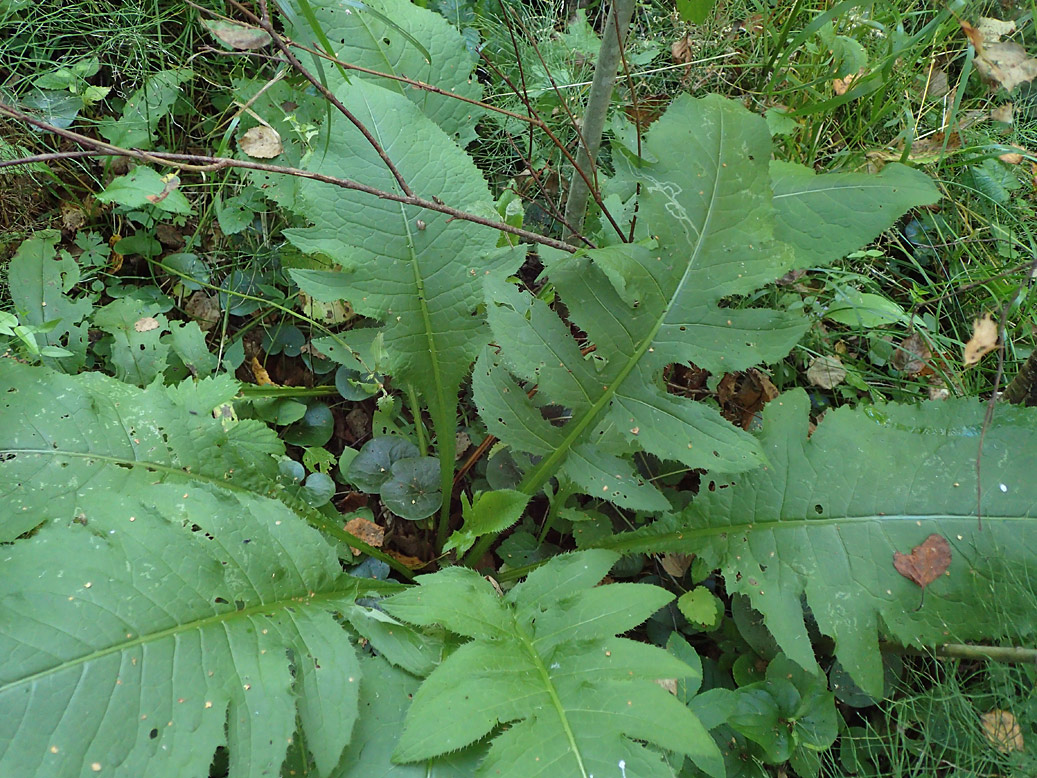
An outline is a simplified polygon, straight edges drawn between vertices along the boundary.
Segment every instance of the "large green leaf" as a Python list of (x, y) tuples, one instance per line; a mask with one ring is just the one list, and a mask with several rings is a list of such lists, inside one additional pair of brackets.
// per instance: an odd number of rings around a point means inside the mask
[[(206, 775), (216, 747), (228, 746), (231, 777), (276, 775), (297, 727), (322, 776), (338, 763), (356, 717), (359, 668), (352, 641), (333, 616), (374, 585), (343, 575), (334, 548), (283, 504), (215, 474), (228, 463), (262, 455), (262, 435), (229, 436), (207, 410), (196, 417), (188, 407), (204, 407), (225, 393), (225, 383), (209, 381), (168, 391), (156, 386), (140, 390), (97, 375), (72, 378), (0, 359), (4, 428), (0, 450), (5, 528), (43, 525), (4, 549), (0, 593), (0, 774), (13, 776), (122, 775)], [(178, 469), (189, 440), (219, 460), (212, 475), (201, 476)], [(170, 464), (146, 469), (135, 464), (144, 452), (167, 457)], [(183, 429), (171, 425), (177, 412)]]
[[(835, 638), (837, 658), (866, 692), (882, 695), (882, 667), (877, 642), (881, 630), (905, 645), (932, 645), (954, 640), (993, 639), (1012, 629), (1023, 639), (1034, 634), (1032, 588), (1025, 577), (1037, 553), (1037, 485), (1032, 472), (1037, 449), (1037, 411), (1000, 406), (985, 436), (982, 463), (982, 527), (976, 516), (976, 460), (986, 407), (975, 400), (951, 400), (914, 407), (890, 405), (831, 411), (808, 439), (808, 397), (796, 390), (767, 405), (761, 439), (771, 466), (740, 477), (736, 483), (713, 481), (680, 515), (664, 518), (645, 529), (608, 539), (602, 545), (625, 550), (672, 550), (694, 553), (723, 571), (728, 591), (746, 594), (761, 613), (785, 654), (807, 668), (816, 665), (800, 601), (803, 594), (820, 631)], [(893, 552), (908, 553), (933, 533), (946, 537), (953, 556), (948, 572), (929, 585), (922, 602), (920, 587), (894, 570)]]
[(0, 455), (5, 478), (0, 481), (0, 500), (6, 509), (0, 517), (0, 541), (10, 541), (47, 520), (69, 521), (84, 497), (109, 490), (134, 494), (157, 481), (188, 478), (197, 484), (215, 483), (263, 494), (275, 494), (276, 456), (285, 450), (275, 433), (260, 422), (245, 420), (226, 424), (213, 421), (212, 411), (230, 401), (238, 391), (237, 382), (228, 377), (184, 383), (176, 387), (141, 390), (95, 373), (67, 377), (29, 368), (10, 360), (0, 360), (0, 413), (5, 421), (0, 428)]
[(845, 256), (893, 225), (908, 208), (936, 203), (940, 194), (930, 178), (921, 172), (896, 163), (889, 164), (877, 175), (854, 173), (816, 175), (810, 168), (786, 162), (774, 161), (770, 166), (774, 192), (773, 201), (777, 217), (777, 236), (795, 248), (797, 266), (804, 267), (825, 264)]
[[(639, 243), (615, 245), (557, 258), (545, 257), (548, 275), (568, 310), (569, 318), (595, 347), (593, 362), (583, 357), (564, 322), (542, 302), (492, 280), (487, 281), (488, 318), (501, 351), (485, 351), (475, 370), (475, 399), (491, 432), (515, 448), (540, 457), (522, 484), (531, 493), (559, 471), (588, 493), (634, 509), (659, 510), (661, 497), (619, 460), (632, 448), (689, 466), (733, 473), (753, 469), (765, 460), (757, 441), (726, 423), (715, 410), (665, 392), (663, 370), (672, 363), (691, 363), (717, 374), (783, 358), (809, 324), (801, 317), (770, 310), (730, 307), (725, 297), (748, 293), (800, 263), (831, 261), (874, 236), (912, 205), (933, 200), (933, 188), (921, 174), (897, 167), (867, 186), (853, 176), (815, 176), (796, 167), (782, 167), (782, 207), (772, 197), (770, 139), (764, 121), (732, 101), (713, 96), (701, 100), (679, 97), (647, 134), (640, 159), (618, 144), (613, 148), (617, 169), (608, 189), (623, 199), (636, 198)], [(808, 206), (814, 210), (812, 233), (806, 237), (789, 228)], [(549, 405), (564, 407), (565, 424), (546, 422), (539, 411)], [(858, 207), (865, 216), (849, 231), (842, 214)], [(539, 389), (530, 400), (515, 378)], [(894, 193), (885, 200), (871, 196), (877, 192)]]
[[(340, 59), (345, 62), (380, 72), (424, 82), (474, 100), (481, 100), (482, 88), (473, 73), (477, 59), (470, 51), (460, 33), (438, 13), (416, 6), (408, 0), (364, 0), (363, 3), (311, 2), (315, 18)], [(483, 109), (457, 99), (413, 88), (403, 83), (352, 71), (350, 79), (367, 79), (405, 96), (463, 147), (476, 138), (475, 125)], [(301, 14), (290, 13), (294, 23), (292, 38), (315, 47), (318, 42), (312, 29)], [(335, 89), (341, 82), (341, 75), (325, 64), (324, 69), (329, 84)], [(424, 52), (403, 34), (402, 29), (425, 47)], [(343, 122), (343, 117), (335, 116), (334, 122)], [(285, 6), (296, 6), (297, 1)]]
[(72, 357), (46, 360), (48, 364), (56, 364), (72, 373), (85, 363), (88, 326), (83, 321), (91, 312), (94, 302), (88, 297), (73, 298), (68, 294), (80, 279), (80, 270), (74, 259), (65, 254), (57, 260), (55, 246), (60, 239), (60, 232), (51, 231), (23, 241), (7, 267), (7, 283), (15, 310), (23, 324), (39, 327), (50, 324), (54, 328), (37, 336), (37, 344), (62, 347), (73, 353)]
[[(482, 300), (482, 280), (487, 276), (504, 276), (522, 263), (521, 249), (498, 250), (496, 233), (468, 222), (316, 182), (301, 181), (296, 205), (314, 227), (285, 231), (290, 240), (303, 250), (321, 252), (338, 262), (345, 272), (294, 270), (292, 276), (303, 290), (319, 301), (348, 299), (357, 313), (382, 321), (387, 370), (396, 380), (416, 386), (428, 407), (438, 439), (438, 451), (442, 467), (442, 494), (450, 493), (454, 455), (458, 387), (490, 334), (482, 317), (473, 314)], [(438, 192), (476, 212), (493, 208), (485, 180), (469, 158), (412, 103), (396, 93), (359, 79), (339, 89), (338, 96), (379, 140), (415, 192)], [(397, 183), (381, 159), (354, 128), (336, 122), (325, 157), (314, 156), (308, 164), (325, 174), (347, 177), (381, 189), (398, 191)]]
[(651, 680), (692, 676), (695, 671), (660, 648), (614, 636), (638, 625), (673, 597), (659, 588), (642, 584), (595, 586), (619, 557), (609, 552), (594, 551), (556, 557), (502, 597), (475, 571), (455, 567), (418, 579), (421, 585), (385, 600), (385, 608), (400, 619), (421, 625), (438, 624), (472, 638), (434, 670), (415, 696), (393, 758), (404, 763), (422, 760), (458, 749), (484, 737), (501, 724), (511, 724), (495, 738), (477, 774), (519, 778), (610, 775), (673, 776), (659, 755), (634, 741), (648, 741), (690, 757), (698, 767), (713, 775), (723, 775), (722, 756), (709, 734), (689, 709)]

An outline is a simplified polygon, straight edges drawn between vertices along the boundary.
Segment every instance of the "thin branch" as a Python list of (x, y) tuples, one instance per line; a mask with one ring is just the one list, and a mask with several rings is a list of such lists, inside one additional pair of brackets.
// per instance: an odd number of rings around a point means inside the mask
[[(625, 240), (625, 234), (604, 204), (599, 191), (593, 185), (585, 171), (579, 168), (574, 157), (568, 149), (542, 119), (537, 126), (545, 133), (559, 151), (574, 168), (577, 173), (583, 178), (589, 189), (590, 195), (595, 201), (602, 213), (617, 232), (621, 240)], [(508, 76), (501, 71), (483, 52), (478, 52), (484, 63), (488, 67), (517, 94), (523, 103), (531, 113), (535, 113), (527, 95), (518, 91), (515, 85)]]
[[(118, 156), (203, 173), (235, 168), (288, 175), (329, 184), (349, 190), (362, 192), (378, 198), (445, 214), (457, 219), (474, 223), (518, 236), (529, 242), (556, 248), (572, 254), (575, 250), (571, 245), (533, 232), (451, 207), (436, 198), (431, 200), (413, 195), (403, 195), (378, 189), (349, 179), (339, 178), (305, 170), (230, 158), (125, 149), (69, 130), (59, 128), (36, 119), (4, 103), (0, 103), (0, 115), (19, 120), (88, 148), (95, 149), (91, 156)], [(0, 161), (0, 168), (26, 163), (25, 159)], [(87, 156), (80, 152), (69, 152), (65, 155)]]
[(410, 196), (414, 194), (397, 168), (378, 141), (363, 123), (325, 86), (300, 62), (270, 21), (265, 0), (261, 0), (262, 17), (257, 20), (258, 26), (267, 33), (280, 51), (289, 65), (300, 74), (359, 131), (382, 160), (405, 194)]

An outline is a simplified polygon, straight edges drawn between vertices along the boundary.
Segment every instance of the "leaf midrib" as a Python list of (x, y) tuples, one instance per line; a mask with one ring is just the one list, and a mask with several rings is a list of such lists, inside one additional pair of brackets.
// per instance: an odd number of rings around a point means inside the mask
[(226, 480), (155, 462), (125, 459), (108, 455), (50, 449), (8, 449), (0, 449), (1, 454), (24, 454), (55, 457), (66, 457), (101, 461), (113, 465), (132, 469), (141, 468), (145, 470), (213, 486), (219, 489), (250, 495), (255, 498), (275, 500), (311, 526), (387, 564), (410, 581), (415, 574), (396, 559), (364, 542), (351, 533), (347, 532), (325, 515), (305, 504), (299, 499), (283, 492), (279, 493), (276, 484), (272, 483), (269, 490), (264, 492)]
[(215, 624), (231, 622), (235, 617), (248, 618), (257, 615), (268, 615), (273, 612), (285, 610), (342, 598), (353, 590), (352, 595), (355, 600), (357, 583), (347, 580), (347, 589), (318, 593), (305, 593), (299, 596), (277, 601), (262, 603), (239, 610), (232, 610), (174, 626), (155, 632), (149, 632), (71, 660), (67, 660), (0, 686), (0, 697), (21, 685), (33, 682), (49, 675), (140, 646), (194, 630), (202, 630)]
[[(976, 522), (976, 515), (946, 514), (866, 514), (825, 519), (782, 519), (742, 524), (683, 529), (652, 536), (630, 537), (628, 533), (601, 539), (592, 546), (619, 551), (639, 548), (649, 542), (653, 543), (692, 540), (699, 538), (710, 538), (722, 535), (739, 535), (762, 532), (775, 533), (786, 530), (794, 530), (809, 527), (828, 527), (876, 522), (932, 522), (943, 523), (955, 521), (960, 522)], [(1019, 516), (999, 516), (983, 514), (983, 522), (1033, 521), (1033, 517)]]

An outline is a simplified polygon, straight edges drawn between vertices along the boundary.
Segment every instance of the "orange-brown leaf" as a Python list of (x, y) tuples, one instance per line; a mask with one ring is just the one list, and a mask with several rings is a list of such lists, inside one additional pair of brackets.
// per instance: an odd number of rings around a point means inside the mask
[(951, 563), (951, 552), (949, 544), (943, 536), (936, 534), (932, 534), (921, 544), (915, 547), (910, 554), (894, 553), (894, 567), (900, 574), (924, 588), (946, 571)]
[(974, 320), (974, 329), (972, 337), (965, 345), (963, 355), (963, 362), (965, 366), (975, 365), (988, 353), (996, 349), (998, 345), (998, 328), (988, 312), (980, 319)]

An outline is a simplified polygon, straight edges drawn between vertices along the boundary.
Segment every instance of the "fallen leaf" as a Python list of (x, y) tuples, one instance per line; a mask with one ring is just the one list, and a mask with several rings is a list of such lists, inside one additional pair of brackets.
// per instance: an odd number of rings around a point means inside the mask
[(1014, 119), (1014, 104), (1009, 102), (990, 111), (989, 115), (990, 119), (1007, 124), (1012, 124)]
[(135, 331), (141, 333), (150, 331), (156, 329), (160, 326), (159, 322), (153, 317), (144, 317), (134, 322), (134, 327)]
[(387, 549), (386, 553), (411, 570), (419, 569), (426, 566), (428, 563), (419, 558), (401, 553), (392, 549)]
[(1023, 46), (1012, 41), (1001, 41), (1001, 37), (1015, 31), (1015, 23), (990, 18), (981, 18), (977, 28), (961, 19), (960, 25), (977, 52), (974, 61), (977, 69), (983, 77), (998, 84), (1010, 91), (1020, 84), (1037, 79), (1037, 60), (1028, 56)]
[(253, 356), (251, 360), (251, 368), (256, 381), (256, 386), (278, 386), (270, 377), (268, 372), (259, 361), (257, 357)]
[(76, 232), (87, 223), (87, 218), (83, 209), (70, 203), (64, 202), (60, 206), (60, 210), (62, 229), (71, 232)]
[(185, 244), (185, 240), (183, 236), (175, 226), (171, 224), (163, 222), (155, 226), (155, 235), (161, 244), (167, 247), (175, 249), (182, 248)]
[(998, 330), (997, 325), (992, 319), (988, 312), (980, 319), (974, 320), (974, 329), (972, 337), (965, 345), (963, 355), (963, 362), (965, 366), (977, 365), (981, 358), (998, 347)]
[(217, 297), (208, 294), (202, 290), (197, 290), (187, 300), (185, 304), (185, 312), (196, 321), (203, 332), (211, 331), (219, 322), (220, 316), (220, 310)]
[(1015, 751), (1025, 751), (1025, 745), (1022, 730), (1013, 714), (1007, 711), (996, 709), (981, 716), (982, 728), (987, 739), (994, 748), (1005, 754)]
[[(385, 531), (383, 527), (369, 520), (362, 518), (355, 518), (345, 523), (344, 530), (348, 532), (369, 545), (376, 548), (381, 548), (384, 540)], [(358, 556), (362, 553), (359, 549), (352, 549), (353, 556)]]
[(272, 128), (261, 125), (249, 129), (238, 141), (239, 148), (247, 155), (256, 158), (266, 159), (278, 156), (284, 150), (279, 134)]
[(203, 20), (203, 23), (216, 38), (231, 48), (238, 50), (252, 50), (261, 48), (270, 43), (271, 39), (269, 35), (261, 29), (235, 22), (220, 20)]
[(931, 534), (923, 543), (913, 548), (910, 554), (895, 552), (893, 561), (895, 569), (903, 576), (914, 582), (924, 589), (947, 570), (951, 562), (951, 552), (949, 544), (943, 536), (936, 534)]
[(671, 55), (674, 61), (680, 63), (690, 63), (693, 58), (691, 51), (690, 36), (686, 35), (676, 41), (671, 46)]
[(1021, 163), (1025, 157), (1024, 152), (1007, 152), (998, 156), (999, 159), (1007, 164), (1016, 165)]
[(867, 73), (866, 69), (862, 68), (858, 72), (850, 74), (842, 78), (835, 78), (832, 83), (835, 94), (839, 96), (846, 94), (850, 89), (854, 83), (861, 79)]
[(837, 356), (822, 356), (814, 359), (807, 371), (806, 375), (811, 384), (826, 389), (830, 389), (840, 384), (846, 377), (847, 371)]
[(891, 363), (894, 368), (911, 376), (917, 375), (922, 372), (931, 356), (931, 352), (925, 340), (916, 333), (912, 333), (901, 341), (891, 359)]
[(694, 558), (694, 554), (689, 554), (670, 552), (660, 554), (659, 560), (661, 566), (666, 573), (678, 579), (683, 577), (691, 565)]

